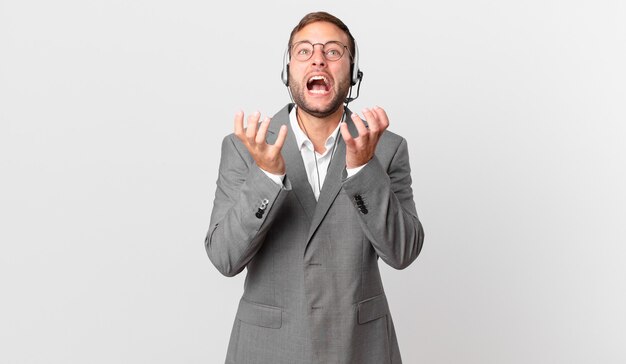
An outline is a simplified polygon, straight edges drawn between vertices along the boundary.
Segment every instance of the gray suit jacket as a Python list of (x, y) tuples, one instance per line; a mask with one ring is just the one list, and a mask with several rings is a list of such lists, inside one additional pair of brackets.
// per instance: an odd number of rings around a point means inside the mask
[[(357, 174), (346, 180), (345, 167), (345, 144), (340, 136), (318, 202), (314, 197), (289, 121), (290, 104), (273, 117), (267, 137), (268, 143), (274, 143), (281, 125), (288, 125), (289, 131), (282, 153), (286, 163), (286, 175), (283, 188), (271, 180), (258, 168), (242, 143), (232, 134), (224, 138), (214, 204), (205, 245), (210, 259), (222, 274), (233, 277), (247, 267), (245, 286), (232, 331), (226, 361), (230, 364), (330, 364), (399, 364), (401, 360), (393, 324), (378, 267), (378, 258), (397, 269), (403, 269), (415, 260), (422, 247), (423, 231), (414, 205), (406, 140), (387, 130), (381, 137), (374, 158)], [(359, 135), (348, 113), (346, 121), (353, 136)]]

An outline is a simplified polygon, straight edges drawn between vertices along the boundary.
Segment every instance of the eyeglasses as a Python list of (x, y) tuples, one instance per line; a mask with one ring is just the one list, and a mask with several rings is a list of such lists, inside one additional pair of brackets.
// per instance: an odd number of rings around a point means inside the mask
[(318, 43), (313, 44), (308, 41), (301, 41), (291, 45), (291, 57), (292, 57), (299, 61), (306, 61), (310, 59), (314, 52), (314, 48), (317, 44), (322, 46), (322, 52), (326, 60), (331, 61), (337, 61), (342, 57), (347, 49), (347, 46), (337, 41), (330, 41), (324, 44)]

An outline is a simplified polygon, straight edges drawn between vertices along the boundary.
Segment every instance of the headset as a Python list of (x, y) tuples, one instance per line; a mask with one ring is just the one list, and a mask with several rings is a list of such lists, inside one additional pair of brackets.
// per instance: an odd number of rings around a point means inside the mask
[[(355, 54), (353, 60), (351, 64), (351, 85), (353, 86), (357, 84), (363, 77), (363, 72), (358, 68), (359, 62), (359, 52), (358, 47), (355, 40), (354, 42), (355, 50)], [(284, 52), (283, 61), (283, 68), (281, 74), (281, 79), (285, 86), (289, 86), (289, 47), (288, 45)]]
[[(344, 102), (345, 107), (344, 108), (340, 123), (344, 123), (346, 116), (346, 111), (348, 104), (358, 98), (360, 92), (360, 88), (363, 76), (363, 72), (359, 68), (359, 53), (356, 41), (354, 41), (355, 53), (351, 67), (351, 85), (349, 93)], [(281, 74), (281, 78), (284, 85), (288, 87), (289, 85), (289, 46), (288, 44), (283, 56), (283, 68)], [(314, 152), (316, 173), (317, 175), (319, 192), (321, 193), (321, 184), (317, 158)], [(331, 161), (335, 152), (339, 137), (340, 130), (337, 130), (331, 153)], [(356, 97), (352, 97), (352, 86), (357, 85)], [(293, 102), (293, 98), (290, 89), (288, 88), (289, 94)], [(306, 129), (304, 129), (305, 134), (308, 136)], [(330, 166), (330, 162), (327, 167), (327, 172)], [(298, 117), (297, 113), (295, 117)]]

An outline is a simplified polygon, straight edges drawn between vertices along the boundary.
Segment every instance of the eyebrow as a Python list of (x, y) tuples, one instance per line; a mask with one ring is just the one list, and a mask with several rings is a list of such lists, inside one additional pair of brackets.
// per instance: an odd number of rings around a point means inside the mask
[(319, 42), (315, 43), (314, 43), (310, 40), (306, 39), (302, 40), (299, 40), (292, 43), (292, 45), (295, 44), (302, 42), (307, 42), (312, 44), (326, 44), (330, 42), (336, 42), (341, 44), (345, 44), (341, 41), (339, 40), (330, 40), (324, 43)]

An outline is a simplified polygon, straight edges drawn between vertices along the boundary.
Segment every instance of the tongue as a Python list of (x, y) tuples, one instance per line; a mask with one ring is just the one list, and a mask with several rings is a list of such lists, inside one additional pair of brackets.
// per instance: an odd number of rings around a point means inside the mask
[(326, 90), (326, 86), (323, 80), (313, 80), (309, 85), (309, 89), (312, 90), (317, 90), (315, 91), (324, 90), (324, 91)]

